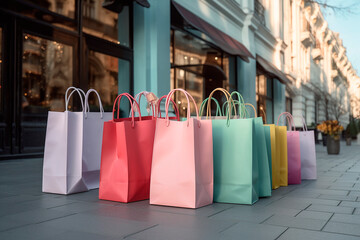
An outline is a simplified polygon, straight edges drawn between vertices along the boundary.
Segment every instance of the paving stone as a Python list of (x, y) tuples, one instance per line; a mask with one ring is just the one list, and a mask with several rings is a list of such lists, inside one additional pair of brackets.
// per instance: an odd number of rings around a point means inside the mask
[(324, 239), (329, 240), (359, 240), (359, 238), (354, 236), (350, 236), (341, 234), (336, 234), (324, 232), (308, 230), (290, 228), (284, 232), (278, 239), (281, 240), (305, 240), (303, 239), (310, 240), (320, 240)]
[(332, 218), (331, 217), (331, 222), (339, 222), (348, 223), (359, 224), (360, 226), (360, 216), (358, 215), (341, 214), (334, 214)]
[(275, 215), (265, 221), (264, 223), (267, 224), (281, 226), (288, 227), (292, 227), (305, 229), (314, 230), (321, 230), (324, 225), (325, 225), (327, 221), (326, 220), (322, 220), (310, 218), (295, 217), (280, 215)]
[(353, 235), (360, 236), (360, 229), (359, 224), (354, 224), (337, 222), (329, 221), (324, 228), (323, 231), (337, 233)]
[(360, 208), (360, 202), (348, 201), (342, 201), (339, 206), (351, 207)]
[(310, 206), (307, 210), (316, 211), (325, 212), (336, 213), (340, 213), (353, 214), (351, 213), (355, 210), (354, 209), (353, 207), (345, 207), (337, 206), (319, 205), (314, 204)]
[(222, 239), (234, 239), (234, 235), (238, 239), (275, 239), (279, 236), (287, 229), (286, 227), (274, 226), (267, 225), (263, 224), (256, 224), (245, 222), (241, 222), (220, 233), (225, 237), (221, 238)]
[(306, 210), (302, 211), (295, 217), (308, 218), (322, 220), (326, 220), (326, 221), (330, 219), (333, 214), (333, 213), (320, 212), (314, 211), (313, 211)]
[(357, 197), (358, 196), (351, 196), (347, 195), (349, 196), (337, 195), (326, 195), (322, 194), (317, 198), (323, 199), (338, 200), (342, 201), (343, 200), (352, 201), (356, 201)]

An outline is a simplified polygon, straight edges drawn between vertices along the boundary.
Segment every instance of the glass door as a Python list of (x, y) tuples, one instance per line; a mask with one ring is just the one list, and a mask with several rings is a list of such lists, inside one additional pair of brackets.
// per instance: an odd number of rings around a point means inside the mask
[(65, 111), (65, 103), (64, 98), (66, 89), (73, 84), (73, 78), (74, 74), (73, 67), (73, 54), (74, 50), (73, 46), (56, 41), (50, 40), (28, 33), (23, 33), (22, 37), (23, 41), (22, 60), (21, 91), (21, 102), (20, 106), (21, 110), (21, 153), (36, 152), (42, 152), (45, 139), (47, 115), (48, 111)]

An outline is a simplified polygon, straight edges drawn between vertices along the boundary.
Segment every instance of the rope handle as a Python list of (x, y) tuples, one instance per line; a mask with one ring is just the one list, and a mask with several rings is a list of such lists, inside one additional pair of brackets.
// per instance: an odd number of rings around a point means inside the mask
[[(190, 111), (190, 102), (189, 97), (193, 103), (194, 104), (197, 118), (197, 120), (200, 120), (199, 115), (198, 109), (196, 103), (194, 99), (188, 92), (183, 89), (178, 88), (170, 91), (166, 98), (165, 110), (166, 114), (167, 126), (169, 126), (170, 122), (168, 113), (170, 100), (171, 99), (173, 94), (177, 91), (179, 91), (185, 94), (187, 101), (188, 105), (187, 112), (187, 126), (189, 126), (191, 114)], [(200, 121), (198, 121), (198, 127), (200, 127)]]
[[(231, 94), (232, 99), (234, 94), (235, 95), (236, 95), (238, 99), (239, 103), (239, 110), (238, 108), (239, 114), (239, 118), (246, 118), (247, 114), (248, 113), (246, 108), (245, 106), (245, 102), (241, 94), (237, 91), (233, 91)], [(236, 116), (236, 111), (235, 114)]]
[[(85, 108), (84, 110), (84, 104), (83, 95), (82, 95), (83, 93), (85, 97), (85, 93), (81, 89), (74, 87), (70, 87), (66, 90), (65, 97), (65, 111), (68, 111), (68, 107), (69, 101), (74, 92), (77, 92), (80, 98), (81, 102), (82, 111), (84, 112)], [(72, 90), (70, 94), (69, 95), (70, 96), (66, 96), (68, 95), (68, 90), (69, 91)]]
[[(139, 110), (139, 104), (137, 102), (130, 94), (126, 93), (121, 93), (123, 94), (118, 95), (114, 102), (113, 109), (113, 121), (115, 120), (114, 117), (115, 113), (116, 105), (118, 106), (117, 111), (117, 119), (119, 119), (120, 107), (121, 98), (124, 96), (127, 97), (130, 103), (132, 116), (131, 115), (132, 121), (132, 127), (134, 127), (135, 123), (134, 114), (133, 103), (136, 103), (136, 105), (138, 108)], [(139, 111), (139, 121), (141, 121), (141, 114)]]
[[(212, 96), (211, 101), (212, 99), (215, 103), (217, 107), (216, 110), (216, 116), (221, 116), (223, 115), (220, 109), (220, 105), (218, 101), (214, 98)], [(205, 107), (205, 106), (208, 102), (209, 101), (209, 97), (207, 98), (201, 103), (200, 110), (200, 116), (204, 115), (203, 114), (203, 111)]]
[(295, 125), (294, 122), (293, 117), (290, 113), (286, 112), (284, 112), (280, 114), (277, 121), (277, 126), (279, 125), (279, 121), (281, 117), (282, 116), (286, 116), (286, 118), (289, 124), (290, 130), (291, 131), (296, 131)]
[[(138, 103), (140, 107), (141, 101), (141, 96), (145, 96), (145, 97), (147, 100), (147, 105), (151, 107), (152, 115), (154, 118), (156, 115), (156, 102), (157, 98), (155, 94), (151, 92), (143, 91), (135, 95), (135, 99)], [(133, 105), (134, 109), (134, 113), (142, 111), (141, 110), (141, 109), (136, 107), (135, 102)], [(148, 101), (147, 97), (148, 95), (152, 95), (154, 99), (152, 101)], [(130, 111), (129, 116), (130, 118), (132, 113)], [(149, 115), (149, 110), (148, 113)]]
[(87, 112), (91, 111), (90, 110), (88, 102), (88, 99), (91, 92), (93, 92), (97, 95), (99, 104), (100, 112), (101, 114), (101, 118), (102, 120), (104, 111), (100, 96), (98, 92), (94, 89), (89, 89), (86, 94), (85, 97), (85, 118), (87, 118)]
[(261, 111), (265, 119), (264, 124), (266, 124), (267, 120), (266, 113), (263, 108), (264, 107), (260, 107), (260, 111)]
[(306, 122), (303, 116), (301, 115), (302, 120), (303, 124), (303, 131), (308, 131), (307, 127)]
[[(157, 107), (156, 107), (158, 114), (157, 114), (159, 118), (161, 118), (161, 114), (160, 105), (162, 100), (165, 99), (166, 99), (167, 95), (166, 95), (162, 96), (162, 97), (158, 99), (157, 103)], [(175, 102), (172, 98), (170, 101), (172, 102), (173, 108), (174, 109), (177, 120), (180, 121), (180, 118), (179, 111)]]
[(248, 103), (243, 104), (246, 106), (248, 106), (252, 107), (252, 108), (254, 111), (254, 118), (257, 118), (257, 112), (255, 108), (252, 104)]

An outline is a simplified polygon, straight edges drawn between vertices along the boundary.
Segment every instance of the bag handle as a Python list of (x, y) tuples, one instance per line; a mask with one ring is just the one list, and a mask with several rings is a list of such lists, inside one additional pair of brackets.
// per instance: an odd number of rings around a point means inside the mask
[[(228, 103), (227, 101), (225, 102), (224, 102), (221, 108), (221, 110), (222, 114), (226, 116), (228, 112), (226, 109), (226, 107)], [(233, 100), (235, 106), (240, 104), (238, 100)], [(236, 107), (233, 106), (232, 110), (233, 108), (236, 112)]]
[(301, 115), (302, 120), (303, 124), (303, 131), (308, 131), (307, 127), (306, 122), (303, 116)]
[[(83, 93), (85, 97), (85, 93), (81, 89), (73, 87), (69, 87), (66, 91), (65, 96), (65, 111), (68, 111), (68, 107), (69, 101), (74, 92), (77, 92), (80, 98), (81, 102), (82, 111), (84, 112), (84, 104), (83, 95), (82, 95)], [(69, 95), (68, 97), (67, 95), (69, 90), (73, 90), (72, 91)]]
[(88, 105), (88, 100), (90, 93), (94, 92), (97, 96), (99, 104), (101, 118), (102, 120), (104, 111), (101, 99), (99, 93), (94, 89), (90, 89), (86, 92), (85, 99), (85, 118), (87, 118), (87, 113), (90, 112), (89, 103)]
[[(216, 116), (222, 116), (222, 113), (220, 109), (220, 105), (218, 101), (214, 98), (212, 96), (211, 101), (212, 99), (215, 103), (217, 107), (216, 110)], [(210, 98), (206, 98), (201, 104), (200, 109), (200, 116), (204, 115), (203, 114), (203, 111), (206, 104), (208, 103), (209, 99)]]
[(190, 110), (190, 102), (189, 97), (193, 103), (195, 107), (196, 114), (198, 122), (198, 126), (199, 128), (201, 124), (200, 121), (198, 109), (195, 101), (193, 97), (186, 91), (182, 89), (178, 88), (176, 89), (172, 89), (174, 90), (170, 91), (166, 98), (166, 102), (165, 109), (166, 114), (167, 126), (169, 126), (170, 122), (168, 113), (170, 100), (171, 99), (173, 94), (177, 91), (179, 91), (185, 94), (187, 101), (188, 105), (187, 112), (187, 126), (189, 126), (190, 118), (191, 117)]
[[(135, 95), (135, 99), (138, 103), (140, 107), (141, 101), (141, 96), (145, 96), (145, 97), (147, 101), (148, 106), (151, 107), (152, 115), (154, 117), (156, 116), (156, 112), (155, 110), (157, 97), (156, 96), (154, 93), (145, 91), (142, 91)], [(135, 104), (134, 107), (134, 113), (139, 112), (141, 111), (139, 107), (138, 109)], [(150, 102), (147, 98), (148, 95), (152, 95), (154, 99), (151, 101)], [(131, 111), (129, 114), (129, 118), (131, 115)], [(149, 110), (148, 113), (149, 115)]]
[[(127, 97), (130, 103), (131, 109), (132, 116), (131, 114), (132, 122), (132, 127), (134, 127), (135, 123), (134, 114), (133, 103), (134, 105), (134, 102), (139, 109), (139, 105), (137, 102), (130, 94), (126, 93), (121, 93), (123, 94), (118, 95), (114, 102), (113, 109), (113, 122), (115, 119), (114, 117), (115, 113), (116, 105), (118, 106), (117, 111), (117, 119), (119, 119), (120, 105), (121, 99), (123, 96)], [(141, 117), (141, 113), (139, 111), (139, 121), (142, 121)]]
[[(157, 114), (161, 119), (161, 114), (160, 107), (161, 101), (164, 99), (166, 99), (167, 95), (166, 95), (162, 96), (162, 97), (158, 99), (157, 103), (157, 107), (156, 107), (158, 114)], [(179, 111), (176, 105), (176, 104), (173, 99), (169, 100), (172, 102), (173, 108), (178, 121), (180, 121)]]
[[(225, 124), (229, 127), (230, 126), (230, 122), (231, 108), (233, 106), (235, 110), (235, 116), (236, 114), (236, 110), (234, 102), (232, 98), (231, 99), (231, 95), (226, 89), (220, 88), (216, 88), (210, 93), (209, 98), (210, 99), (212, 98), (213, 94), (217, 91), (221, 91), (225, 96), (227, 100), (227, 102), (231, 102), (231, 106), (229, 103), (228, 108), (229, 110), (227, 116), (226, 114), (227, 119), (227, 123)], [(207, 111), (206, 118), (207, 120), (210, 116), (211, 118), (211, 100), (207, 105)]]
[(260, 107), (260, 110), (264, 116), (265, 121), (264, 122), (265, 125), (267, 121), (266, 115), (266, 113), (263, 108), (264, 107)]
[(293, 120), (293, 116), (289, 113), (288, 112), (284, 112), (280, 114), (277, 121), (277, 126), (279, 125), (279, 121), (281, 117), (282, 116), (286, 116), (286, 118), (288, 121), (290, 129), (290, 131), (296, 131), (295, 125)]
[(246, 106), (248, 106), (252, 107), (252, 108), (254, 112), (254, 118), (257, 118), (257, 112), (255, 108), (252, 104), (248, 103), (243, 104)]
[[(239, 92), (235, 91), (234, 90), (231, 94), (232, 99), (234, 94), (235, 95), (238, 97), (239, 107), (238, 109), (239, 113), (239, 118), (246, 118), (247, 114), (248, 113), (246, 108), (245, 106), (245, 102), (242, 96)], [(235, 114), (236, 116), (236, 111)]]

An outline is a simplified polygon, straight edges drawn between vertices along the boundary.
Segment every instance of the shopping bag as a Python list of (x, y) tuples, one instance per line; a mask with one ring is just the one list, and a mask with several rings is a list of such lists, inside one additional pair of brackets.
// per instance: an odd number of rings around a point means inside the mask
[[(240, 119), (236, 117), (238, 112), (240, 117), (242, 114), (241, 106), (236, 110), (234, 101), (229, 93), (225, 89), (217, 88), (210, 94), (209, 99), (213, 96), (214, 92), (219, 91), (223, 92), (228, 102), (228, 109), (225, 117), (212, 117), (214, 162), (214, 202), (245, 204), (252, 204), (257, 201), (259, 196), (258, 175), (258, 165), (257, 160), (253, 155), (255, 128), (255, 124), (253, 119)], [(211, 117), (211, 101), (207, 103), (207, 117)], [(235, 118), (230, 118), (232, 111), (235, 115)]]
[(267, 145), (266, 141), (265, 128), (269, 127), (264, 126), (262, 117), (257, 117), (257, 113), (255, 107), (251, 104), (245, 102), (244, 106), (249, 106), (253, 109), (254, 113), (255, 135), (253, 139), (253, 157), (257, 159), (258, 163), (259, 178), (258, 183), (259, 181), (259, 197), (270, 197), (271, 195), (272, 184), (271, 180), (269, 162)]
[[(61, 112), (49, 111), (48, 115), (45, 142), (43, 168), (42, 191), (47, 193), (68, 194), (85, 191), (89, 190), (88, 189), (82, 177), (83, 136), (83, 120), (84, 100), (81, 91), (71, 86), (66, 92), (65, 97), (65, 111)], [(82, 108), (82, 112), (72, 112), (67, 110), (70, 97), (68, 99), (67, 95), (69, 90), (73, 90), (79, 94)]]
[[(100, 180), (99, 195), (99, 199), (123, 202), (129, 202), (149, 199), (150, 176), (152, 155), (156, 120), (152, 117), (142, 117), (139, 111), (139, 117), (134, 117), (134, 112), (133, 103), (135, 103), (137, 108), (140, 109), (138, 104), (132, 96), (126, 93), (122, 93), (115, 99), (113, 109), (113, 119), (104, 123), (101, 158)], [(119, 118), (120, 107), (120, 101), (124, 95), (130, 102), (132, 114), (130, 118)], [(114, 113), (117, 105), (116, 114)]]
[[(147, 106), (146, 104), (147, 115), (155, 117), (156, 115), (156, 103), (158, 99), (156, 95), (154, 93), (146, 91), (143, 91), (136, 94), (134, 98), (137, 103), (141, 106), (141, 97), (144, 96), (146, 100)], [(133, 106), (135, 117), (140, 110), (141, 112), (141, 109), (138, 109), (136, 104), (134, 101)], [(130, 118), (132, 113), (132, 112), (130, 109), (129, 116)], [(142, 117), (144, 118), (145, 116), (143, 113)]]
[(317, 179), (316, 155), (315, 147), (314, 132), (315, 131), (308, 131), (304, 118), (302, 116), (303, 124), (303, 131), (299, 131), (300, 141), (300, 146), (301, 168), (301, 179), (305, 179), (312, 180)]
[[(83, 146), (82, 169), (82, 173), (83, 179), (88, 189), (92, 189), (99, 188), (100, 170), (102, 139), (104, 122), (108, 121), (112, 119), (112, 112), (104, 112), (102, 104), (101, 99), (97, 91), (93, 89), (89, 89), (85, 96), (85, 107), (83, 125)], [(89, 95), (94, 92), (97, 96), (99, 104), (100, 112), (90, 112), (90, 110), (88, 101)]]
[(288, 184), (300, 184), (301, 182), (301, 168), (300, 147), (300, 143), (299, 132), (295, 130), (295, 128), (293, 118), (291, 114), (286, 112), (283, 113), (278, 116), (278, 124), (281, 117), (285, 115), (288, 120), (290, 129), (290, 131), (287, 131), (287, 153), (288, 173)]
[[(196, 104), (192, 96), (183, 89), (174, 89), (167, 95), (165, 107), (166, 114), (165, 119), (158, 118), (156, 122), (156, 128), (153, 157), (151, 172), (150, 195), (150, 204), (189, 208), (198, 208), (212, 203), (213, 197), (213, 160), (212, 127), (210, 120), (200, 120)], [(187, 115), (186, 121), (171, 121), (169, 118), (169, 104), (174, 92), (183, 92), (188, 100)], [(196, 118), (190, 118), (190, 100), (194, 103), (196, 114)]]

